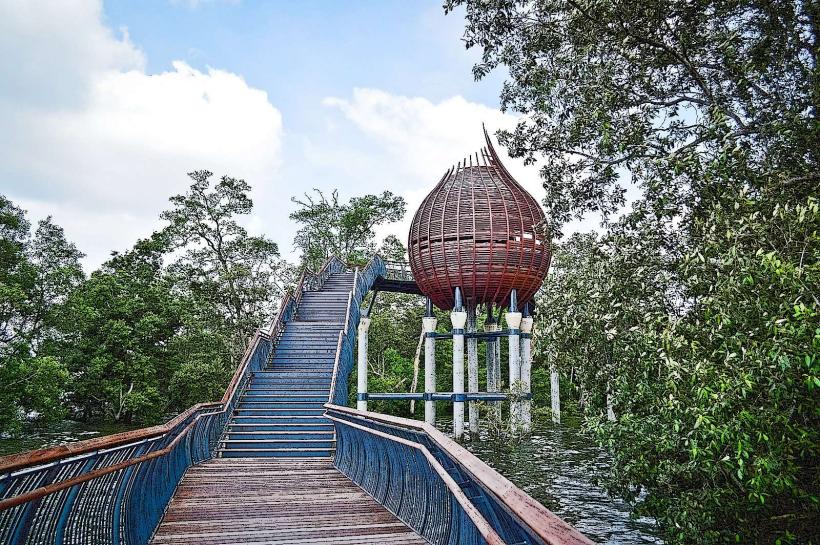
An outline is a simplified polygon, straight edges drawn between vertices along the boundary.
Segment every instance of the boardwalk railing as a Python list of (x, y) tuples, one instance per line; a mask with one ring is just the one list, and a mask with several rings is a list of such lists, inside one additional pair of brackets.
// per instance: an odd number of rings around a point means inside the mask
[(226, 423), (253, 372), (263, 368), (286, 321), (292, 319), (304, 289), (318, 289), (331, 273), (344, 270), (344, 264), (332, 257), (318, 274), (303, 273), (293, 294), (284, 295), (277, 318), (267, 331), (258, 331), (252, 339), (221, 401), (196, 405), (163, 425), (0, 458), (0, 545), (14, 545), (27, 543), (141, 545), (146, 544), (160, 519), (182, 475), (189, 466), (212, 457)]
[[(185, 470), (191, 465), (210, 458), (234, 405), (239, 382), (236, 377), (222, 402), (195, 405), (164, 425), (46, 449), (0, 458), (0, 543), (12, 545), (27, 543), (119, 544), (139, 545), (147, 543)], [(267, 335), (260, 332), (255, 335), (243, 361), (243, 368), (254, 369), (263, 366), (271, 346)]]
[(592, 542), (466, 450), (431, 426), (421, 422), (329, 404), (326, 414), (336, 428), (337, 444), (334, 462), (335, 466), (409, 526), (434, 545), (453, 544), (511, 544), (588, 545)]

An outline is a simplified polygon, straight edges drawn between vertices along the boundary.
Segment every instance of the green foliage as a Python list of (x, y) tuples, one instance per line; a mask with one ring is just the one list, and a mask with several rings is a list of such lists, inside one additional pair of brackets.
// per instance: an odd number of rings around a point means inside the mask
[(143, 422), (157, 422), (170, 410), (167, 383), (179, 363), (179, 357), (173, 349), (177, 336), (184, 333), (184, 316), (187, 312), (187, 303), (173, 292), (173, 284), (162, 272), (162, 249), (150, 241), (141, 241), (131, 250), (108, 261), (71, 295), (67, 305), (63, 339), (58, 351), (74, 378), (69, 396), (83, 417)]
[[(502, 0), (491, 2), (451, 0), (445, 8), (467, 4), (466, 44), (483, 47), (483, 60), (474, 68), (477, 78), (504, 64), (511, 75), (502, 92), (502, 106), (526, 114), (514, 131), (499, 135), (513, 155), (542, 160), (547, 212), (556, 235), (566, 221), (592, 211), (605, 217), (603, 236), (574, 236), (562, 244), (539, 304), (542, 313), (538, 361), (554, 361), (571, 380), (570, 392), (614, 457), (610, 487), (636, 501), (638, 513), (657, 518), (669, 543), (812, 542), (820, 532), (820, 448), (817, 374), (820, 324), (817, 186), (820, 179), (816, 3), (723, 2), (530, 1)], [(623, 203), (624, 180), (640, 194), (629, 211), (613, 220)], [(613, 396), (615, 423), (605, 418), (607, 391)]]
[(263, 237), (250, 236), (237, 222), (237, 217), (251, 212), (250, 187), (243, 181), (224, 176), (212, 188), (209, 171), (191, 173), (193, 182), (188, 193), (171, 198), (172, 207), (160, 216), (168, 222), (164, 229), (112, 258), (86, 280), (78, 261), (83, 255), (64, 239), (63, 230), (46, 218), (31, 238), (25, 213), (4, 198), (0, 198), (0, 368), (0, 430), (15, 430), (22, 419), (36, 415), (43, 421), (70, 413), (76, 418), (153, 424), (198, 402), (221, 398), (249, 338), (257, 327), (270, 319), (292, 271), (279, 257), (277, 244)]
[(50, 347), (59, 337), (59, 318), (67, 296), (84, 278), (79, 262), (82, 255), (73, 244), (67, 242), (61, 228), (53, 224), (50, 217), (40, 221), (33, 238), (24, 212), (4, 197), (0, 195), (0, 430), (15, 430), (26, 416), (38, 416), (43, 422), (61, 417), (64, 413), (61, 403), (63, 388), (68, 379), (67, 371), (60, 360), (49, 356)]
[(289, 217), (301, 225), (294, 240), (294, 244), (301, 252), (302, 265), (311, 270), (318, 270), (328, 258), (334, 255), (347, 263), (364, 264), (376, 250), (373, 240), (375, 236), (373, 229), (379, 225), (400, 220), (405, 214), (406, 204), (403, 198), (387, 191), (379, 195), (368, 195), (352, 198), (345, 204), (339, 202), (338, 191), (334, 190), (329, 198), (321, 191), (315, 188), (314, 195), (306, 193), (303, 200), (292, 197), (292, 201), (300, 207)]
[(250, 236), (236, 219), (252, 211), (253, 204), (249, 196), (250, 186), (245, 181), (224, 176), (211, 188), (212, 172), (196, 171), (189, 174), (193, 182), (187, 194), (170, 197), (172, 208), (162, 213), (160, 217), (170, 223), (163, 231), (154, 237), (159, 241), (168, 241), (171, 250), (184, 250), (182, 256), (169, 267), (175, 282), (200, 303), (213, 310), (211, 318), (231, 339), (233, 360), (235, 365), (244, 352), (246, 344), (260, 324), (271, 320), (277, 304), (294, 271), (280, 258), (277, 244), (264, 236)]

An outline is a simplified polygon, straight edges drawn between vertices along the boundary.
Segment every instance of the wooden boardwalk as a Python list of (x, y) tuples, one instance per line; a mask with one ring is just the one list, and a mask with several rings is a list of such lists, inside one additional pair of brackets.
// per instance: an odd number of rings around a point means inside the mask
[(184, 476), (151, 542), (155, 545), (184, 544), (211, 545), (246, 544), (250, 545), (341, 544), (425, 544), (424, 540), (336, 469), (329, 459), (312, 460), (303, 458), (217, 458), (191, 467)]

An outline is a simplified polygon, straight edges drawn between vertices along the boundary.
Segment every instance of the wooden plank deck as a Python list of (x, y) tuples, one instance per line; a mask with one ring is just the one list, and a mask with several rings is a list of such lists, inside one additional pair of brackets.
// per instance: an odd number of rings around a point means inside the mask
[(312, 460), (304, 458), (224, 458), (210, 460), (190, 468), (185, 474), (151, 543), (155, 545), (214, 545), (245, 544), (249, 545), (356, 544), (425, 544), (424, 540), (336, 469), (329, 459)]

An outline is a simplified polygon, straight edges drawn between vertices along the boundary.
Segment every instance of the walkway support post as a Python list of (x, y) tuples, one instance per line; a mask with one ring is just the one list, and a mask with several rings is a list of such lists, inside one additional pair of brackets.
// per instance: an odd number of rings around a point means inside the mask
[[(474, 337), (469, 337), (467, 341), (468, 377), (468, 392), (473, 393), (479, 392), (478, 363), (478, 339)], [(479, 409), (477, 401), (469, 401), (468, 405), (469, 423), (469, 429), (471, 436), (471, 440), (477, 438), (479, 430)], [(472, 333), (476, 333), (476, 309), (474, 305), (467, 307), (467, 332)]]
[(358, 328), (358, 358), (357, 381), (357, 409), (363, 411), (367, 411), (368, 373), (368, 345), (369, 341), (368, 336), (369, 326), (371, 321), (369, 317), (363, 316), (360, 320)]
[(425, 392), (424, 398), (425, 414), (425, 422), (431, 425), (435, 425), (435, 401), (432, 400), (432, 395), (436, 390), (435, 347), (435, 332), (437, 325), (437, 320), (433, 313), (431, 300), (427, 297), (426, 306), (426, 311), (423, 321), (423, 330), (425, 334), (425, 353), (424, 368), (425, 376), (424, 380)]
[(520, 358), (521, 364), (520, 371), (523, 393), (526, 397), (522, 402), (520, 408), (521, 423), (523, 431), (528, 432), (531, 430), (531, 389), (532, 337), (533, 319), (529, 314), (529, 303), (524, 308), (524, 315), (521, 321), (520, 332), (521, 330), (521, 349)]
[[(508, 339), (509, 343), (508, 356), (509, 354), (509, 385), (511, 393), (519, 393), (520, 388), (521, 376), (520, 341), (519, 329), (522, 321), (522, 315), (517, 309), (517, 291), (513, 289), (510, 295), (510, 304), (509, 311), (505, 314), (509, 333)], [(512, 401), (510, 408), (510, 423), (512, 431), (518, 433), (521, 428), (521, 411), (520, 407), (521, 403), (517, 401)]]
[(463, 310), (462, 291), (457, 286), (455, 293), (455, 305), (451, 315), (453, 350), (453, 422), (455, 439), (462, 440), (464, 432), (464, 407), (466, 399), (464, 391), (464, 329), (468, 314)]
[[(488, 338), (486, 348), (487, 386), (487, 392), (501, 392), (500, 351), (500, 340), (497, 338)], [(487, 303), (487, 318), (484, 328), (486, 332), (496, 332), (501, 329), (494, 316), (492, 303)], [(497, 401), (489, 402), (492, 417), (495, 423), (499, 423), (501, 418), (501, 402)]]
[(560, 423), (561, 418), (560, 397), (560, 388), (559, 373), (555, 361), (555, 354), (548, 352), (550, 360), (550, 375), (551, 393), (550, 391), (552, 421), (555, 423)]

